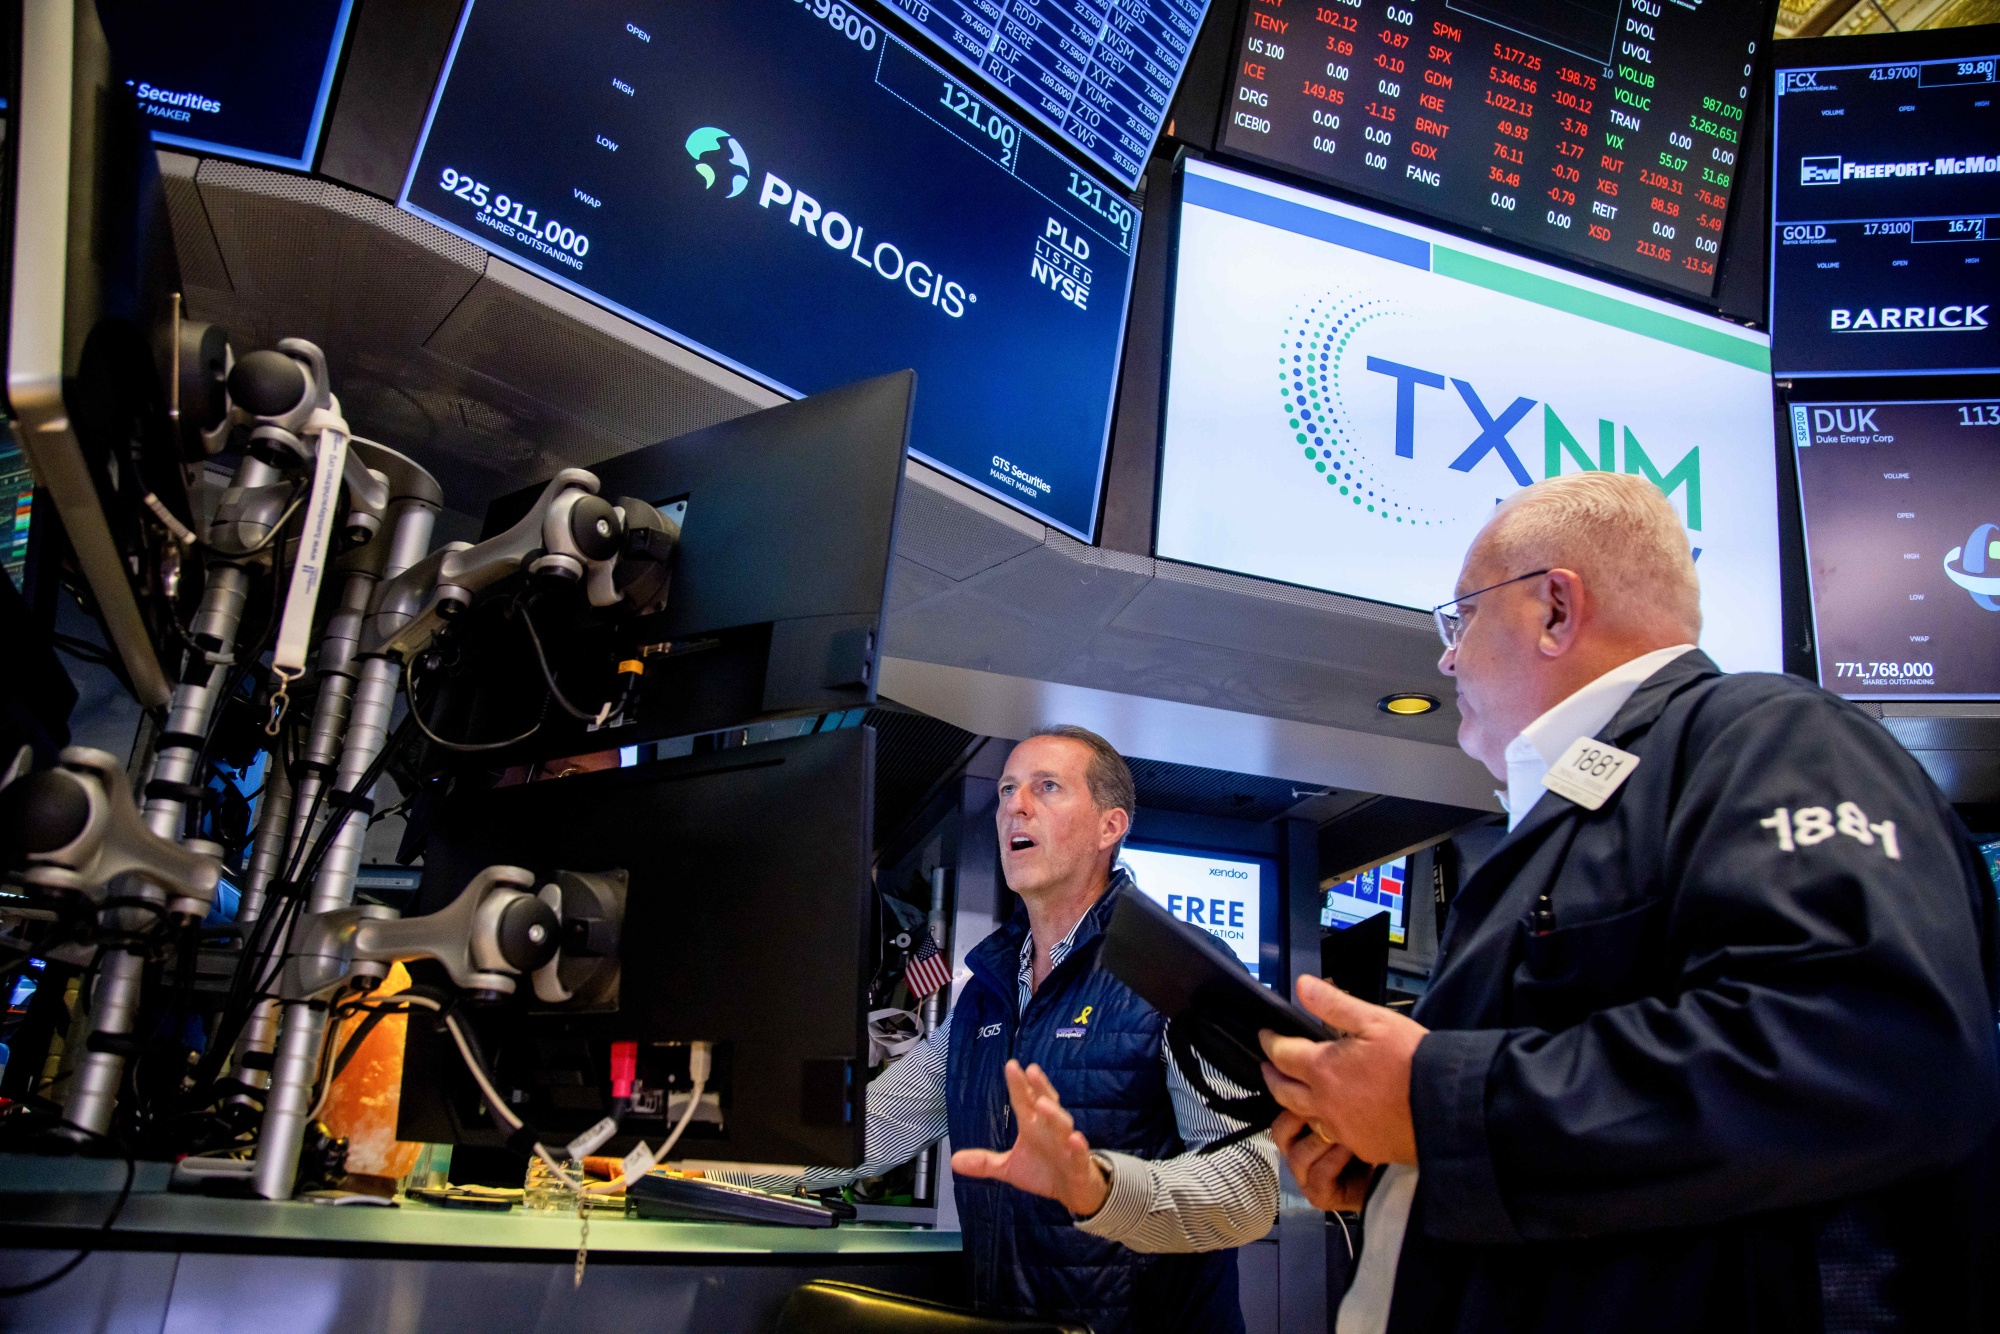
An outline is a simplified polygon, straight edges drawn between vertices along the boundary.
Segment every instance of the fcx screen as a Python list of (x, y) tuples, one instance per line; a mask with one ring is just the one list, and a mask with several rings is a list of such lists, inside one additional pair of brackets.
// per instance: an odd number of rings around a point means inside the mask
[[(1205, 0), (879, 0), (930, 38), (942, 51), (1006, 95), (1012, 104), (1129, 188), (1136, 186), (1167, 112), (1209, 5)], [(842, 9), (828, 0), (799, 0), (823, 14)]]
[(1248, 0), (1221, 143), (1228, 152), (1704, 299), (1711, 295), (1765, 10), (1760, 4), (1688, 0)]
[(529, 0), (479, 0), (468, 5), (402, 196), (403, 207), (600, 304), (789, 395), (803, 395), (907, 367), (919, 373), (910, 449), (932, 464), (1086, 541), (1092, 538), (1136, 240), (1137, 212), (909, 45), (848, 9), (837, 23), (792, 0), (577, 2), (555, 11)]
[(1993, 328), (1992, 306), (2000, 288), (2000, 119), (1995, 110), (1997, 42), (1984, 53), (1949, 59), (1779, 70), (1776, 75), (1771, 302), (1774, 374), (1793, 376), (1986, 372), (2000, 366), (2000, 336)]

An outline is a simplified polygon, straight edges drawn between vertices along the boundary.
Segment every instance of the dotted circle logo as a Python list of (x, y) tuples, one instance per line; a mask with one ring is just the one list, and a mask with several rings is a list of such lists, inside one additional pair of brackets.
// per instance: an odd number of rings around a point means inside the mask
[(1375, 516), (1388, 523), (1424, 528), (1444, 522), (1425, 507), (1393, 496), (1355, 437), (1345, 391), (1344, 361), (1353, 338), (1365, 326), (1398, 313), (1388, 301), (1336, 292), (1300, 302), (1293, 310), (1280, 344), (1279, 373), (1282, 406), (1295, 449), (1300, 447), (1316, 481), (1323, 481), (1342, 508), (1360, 517)]

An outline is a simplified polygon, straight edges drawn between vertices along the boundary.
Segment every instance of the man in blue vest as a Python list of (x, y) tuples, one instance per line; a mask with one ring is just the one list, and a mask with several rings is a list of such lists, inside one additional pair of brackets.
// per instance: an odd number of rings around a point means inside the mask
[(1266, 1133), (1200, 1153), (1241, 1125), (1208, 1109), (1166, 1052), (1164, 1017), (1094, 962), (1117, 894), (1135, 891), (1129, 871), (1116, 862), (1136, 804), (1130, 769), (1107, 741), (1081, 728), (1056, 726), (1017, 745), (999, 782), (998, 833), (1003, 874), (1025, 906), (967, 956), (969, 976), (944, 1028), (913, 1049), (868, 1088), (868, 1175), (906, 1160), (948, 1132), (973, 1300), (984, 1312), (1080, 1319), (1099, 1334), (1242, 1331), (1234, 1248), (1266, 1234), (1279, 1205), (1275, 1147)]

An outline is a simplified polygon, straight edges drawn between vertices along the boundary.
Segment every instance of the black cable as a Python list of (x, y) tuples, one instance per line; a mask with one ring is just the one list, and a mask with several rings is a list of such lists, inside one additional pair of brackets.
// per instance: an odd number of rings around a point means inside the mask
[(528, 634), (542, 675), (552, 698), (566, 712), (575, 719), (588, 723), (596, 722), (598, 715), (587, 713), (573, 705), (561, 691), (546, 657), (540, 638), (533, 624), (530, 605), (525, 601), (516, 601), (515, 609)]
[[(253, 649), (246, 654), (238, 647), (222, 688), (215, 697), (201, 747), (189, 776), (194, 786), (207, 787), (209, 756), (229, 706), (235, 699), (251, 669), (261, 666), (261, 659), (272, 643), (277, 632), (284, 600), (278, 589), (285, 558), (282, 520), (272, 532), (279, 542), (273, 556), (269, 615)], [(184, 837), (199, 836), (200, 802), (189, 802), (183, 813)]]
[[(279, 941), (283, 941), (303, 902), (302, 886), (316, 873), (344, 824), (358, 807), (350, 805), (337, 808), (307, 852), (303, 845), (290, 874), (272, 884), (266, 911), (260, 915), (240, 956), (210, 1049), (191, 1077), (195, 1088), (207, 1090), (235, 1045), (250, 1017), (282, 969), (283, 958), (269, 959)], [(408, 743), (413, 712), (389, 736), (353, 789), (357, 792), (371, 791), (395, 753)], [(316, 812), (320, 799), (331, 785), (323, 784), (312, 809)], [(254, 978), (246, 992), (243, 982)]]
[(52, 642), (57, 649), (81, 661), (108, 668), (112, 661), (110, 653), (101, 646), (79, 637), (56, 631), (51, 636)]
[(543, 701), (543, 715), (526, 731), (509, 739), (485, 743), (453, 742), (438, 736), (422, 718), (422, 709), (417, 699), (415, 679), (415, 659), (406, 667), (406, 686), (409, 704), (407, 718), (432, 742), (448, 750), (463, 753), (478, 753), (504, 749), (521, 743), (539, 732), (546, 713), (547, 697)]
[[(44, 1289), (66, 1277), (92, 1255), (97, 1242), (83, 1249), (53, 1272), (43, 1277), (24, 1284), (0, 1287), (0, 1299), (21, 1297)], [(111, 1233), (131, 1193), (136, 1177), (136, 1158), (126, 1155), (126, 1179), (100, 1231), (105, 1237)]]

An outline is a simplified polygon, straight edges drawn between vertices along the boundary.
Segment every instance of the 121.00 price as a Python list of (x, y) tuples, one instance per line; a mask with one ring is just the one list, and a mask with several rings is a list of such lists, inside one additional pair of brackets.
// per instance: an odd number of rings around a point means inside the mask
[(1896, 679), (1927, 683), (1934, 675), (1934, 664), (1926, 662), (1873, 662), (1869, 663), (1853, 662), (1836, 662), (1836, 678)]
[(588, 253), (589, 238), (554, 219), (542, 219), (536, 211), (507, 195), (492, 193), (487, 185), (447, 166), (440, 175), (440, 188), (457, 198), (473, 203), (481, 212), (508, 224), (516, 230), (580, 258)]

